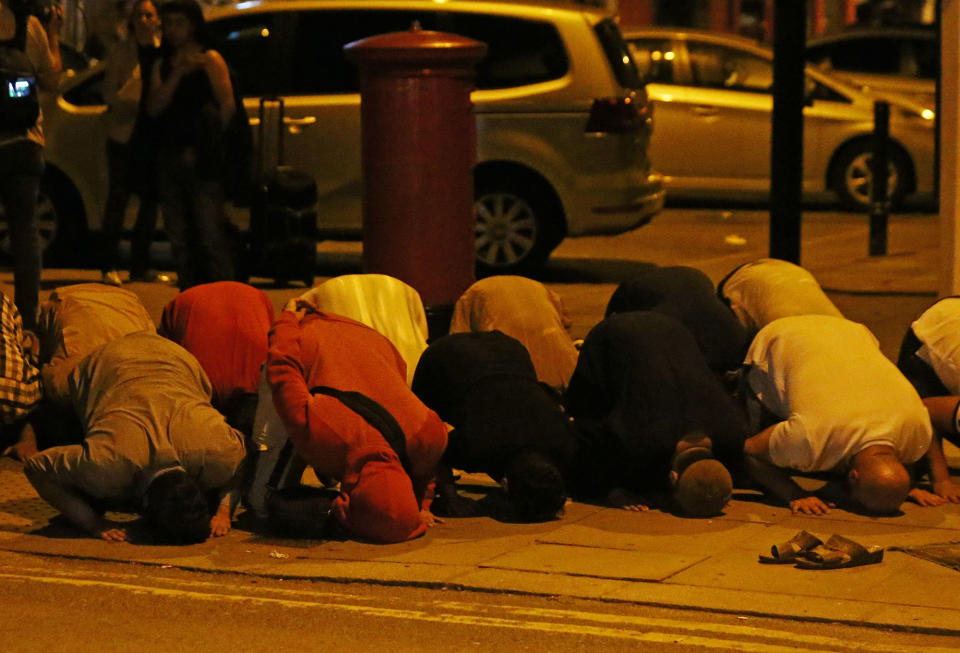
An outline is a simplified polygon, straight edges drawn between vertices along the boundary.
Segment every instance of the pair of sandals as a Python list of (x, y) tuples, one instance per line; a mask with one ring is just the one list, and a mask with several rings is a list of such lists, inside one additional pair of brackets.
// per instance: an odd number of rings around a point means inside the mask
[(771, 547), (771, 555), (759, 555), (759, 562), (767, 564), (793, 564), (800, 569), (835, 569), (859, 566), (881, 562), (883, 558), (884, 548), (879, 546), (866, 547), (840, 535), (832, 535), (825, 543), (817, 537), (805, 531), (801, 531), (788, 541)]

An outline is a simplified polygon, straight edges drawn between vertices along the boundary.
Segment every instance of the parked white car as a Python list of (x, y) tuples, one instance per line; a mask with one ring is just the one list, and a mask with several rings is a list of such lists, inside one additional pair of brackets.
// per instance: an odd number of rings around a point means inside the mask
[[(671, 29), (649, 29), (629, 32), (626, 36), (655, 107), (657, 124), (650, 151), (653, 164), (663, 173), (671, 196), (723, 198), (734, 196), (768, 197), (771, 161), (772, 51), (750, 40), (728, 35)], [(804, 111), (803, 192), (810, 194), (834, 191), (845, 206), (858, 211), (869, 207), (872, 183), (871, 165), (874, 97), (808, 66), (806, 72), (807, 102)], [(890, 131), (891, 135), (889, 193), (895, 207), (913, 193), (933, 194), (934, 112), (904, 98), (891, 101)]]
[[(472, 95), (477, 121), (478, 147), (474, 178), (477, 212), (476, 252), (483, 272), (526, 271), (542, 264), (566, 235), (623, 232), (648, 222), (664, 205), (662, 177), (651, 170), (647, 151), (653, 122), (644, 87), (611, 10), (579, 3), (489, 2), (474, 0), (279, 0), (211, 7), (206, 15), (213, 43), (235, 71), (249, 116), (255, 119), (262, 96), (281, 96), (286, 104), (285, 162), (314, 175), (319, 189), (318, 229), (322, 237), (359, 238), (361, 226), (360, 113), (356, 68), (344, 56), (343, 45), (375, 34), (406, 30), (417, 20), (422, 28), (461, 34), (487, 43), (488, 55), (477, 67), (477, 89)], [(105, 110), (99, 88), (102, 72), (94, 68), (67, 81), (60, 95), (44, 107), (48, 134), (48, 177), (44, 184), (46, 237), (57, 247), (99, 227), (106, 190), (101, 116)]]

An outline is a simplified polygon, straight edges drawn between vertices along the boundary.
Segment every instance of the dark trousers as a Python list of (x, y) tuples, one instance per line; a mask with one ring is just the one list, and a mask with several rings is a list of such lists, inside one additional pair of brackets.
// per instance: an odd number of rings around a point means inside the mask
[(165, 227), (171, 243), (172, 253), (178, 276), (178, 284), (181, 290), (203, 283), (235, 279), (232, 253), (226, 233), (226, 218), (224, 214), (224, 194), (222, 185), (218, 180), (201, 178), (200, 174), (208, 172), (199, 169), (193, 147), (176, 151), (162, 151), (159, 160), (159, 192)]
[(36, 330), (42, 262), (40, 241), (36, 215), (37, 196), (44, 169), (42, 147), (34, 141), (20, 140), (0, 146), (0, 200), (5, 210), (10, 237), (10, 246), (12, 251), (15, 293), (14, 301), (22, 317), (24, 329)]
[[(109, 189), (103, 219), (102, 232), (101, 269), (105, 271), (119, 268), (119, 242), (123, 226), (123, 221), (132, 191), (133, 158), (130, 146), (108, 139), (106, 143)], [(158, 214), (158, 201), (154, 190), (141, 189), (139, 193), (140, 204), (131, 240), (131, 252), (130, 271), (132, 277), (143, 275), (150, 267), (149, 250), (156, 226)], [(152, 184), (152, 180), (143, 180), (143, 184)]]

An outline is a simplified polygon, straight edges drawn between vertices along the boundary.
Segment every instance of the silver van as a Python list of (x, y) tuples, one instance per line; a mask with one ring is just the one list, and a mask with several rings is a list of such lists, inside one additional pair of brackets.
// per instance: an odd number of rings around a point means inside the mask
[[(527, 271), (541, 265), (565, 236), (623, 232), (648, 222), (664, 205), (662, 177), (652, 170), (647, 155), (653, 116), (643, 83), (609, 8), (571, 2), (497, 2), (478, 0), (267, 0), (212, 7), (206, 11), (213, 47), (220, 51), (235, 72), (248, 114), (255, 118), (261, 96), (283, 96), (286, 109), (285, 162), (314, 175), (319, 191), (318, 229), (322, 237), (356, 239), (361, 235), (360, 105), (356, 67), (345, 58), (343, 45), (372, 35), (409, 29), (415, 20), (424, 29), (456, 33), (486, 42), (489, 55), (478, 65), (476, 90), (472, 95), (477, 118), (478, 156), (475, 170), (477, 262), (483, 272)], [(99, 115), (104, 109), (95, 89), (102, 74), (94, 70), (67, 83), (48, 117), (49, 208), (55, 212), (55, 225), (44, 223), (51, 238), (53, 225), (63, 234), (73, 235), (98, 228), (106, 189)]]

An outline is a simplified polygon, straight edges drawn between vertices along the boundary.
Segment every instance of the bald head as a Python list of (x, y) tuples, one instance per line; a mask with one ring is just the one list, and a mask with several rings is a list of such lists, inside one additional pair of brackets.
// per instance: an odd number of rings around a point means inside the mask
[(897, 458), (893, 449), (887, 446), (872, 446), (855, 455), (849, 477), (851, 498), (857, 503), (870, 512), (887, 514), (897, 512), (906, 498), (911, 486), (911, 479), (905, 467)]

